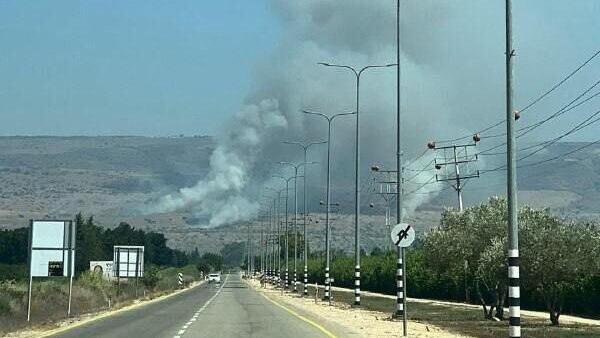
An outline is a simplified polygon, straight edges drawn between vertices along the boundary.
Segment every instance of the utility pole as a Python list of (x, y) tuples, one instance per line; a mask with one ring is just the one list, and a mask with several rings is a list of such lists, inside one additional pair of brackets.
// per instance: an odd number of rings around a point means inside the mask
[(509, 292), (508, 296), (509, 310), (509, 337), (521, 337), (520, 316), (520, 292), (519, 269), (519, 250), (517, 204), (517, 191), (516, 140), (514, 127), (516, 114), (513, 110), (513, 90), (512, 86), (513, 78), (513, 57), (516, 55), (512, 45), (512, 0), (505, 0), (506, 38), (506, 47), (505, 51), (506, 65), (506, 100), (507, 154), (507, 185), (508, 207), (508, 263)]
[[(452, 145), (437, 147), (434, 142), (429, 142), (428, 147), (431, 149), (443, 151), (443, 159), (438, 162), (438, 158), (434, 158), (434, 163), (435, 169), (439, 170), (444, 169), (444, 173), (440, 175), (436, 174), (436, 181), (440, 182), (447, 181), (451, 181), (455, 183), (450, 185), (454, 188), (457, 193), (458, 209), (461, 213), (463, 210), (463, 203), (462, 192), (465, 180), (472, 178), (479, 178), (479, 170), (468, 172), (461, 175), (460, 166), (468, 166), (469, 163), (475, 163), (478, 159), (477, 154), (473, 155), (468, 155), (468, 148), (476, 146), (480, 139), (479, 134), (476, 134), (472, 137), (475, 143), (469, 144)], [(448, 174), (447, 166), (452, 166), (453, 169), (452, 173)], [(450, 151), (450, 155), (446, 153)]]
[[(396, 216), (397, 214), (396, 224), (402, 223), (403, 216), (402, 211), (402, 159), (401, 136), (401, 69), (400, 56), (401, 52), (400, 27), (400, 23), (401, 13), (400, 9), (401, 1), (397, 0), (396, 13), (396, 30), (397, 48), (396, 53), (397, 75), (397, 110), (396, 127), (397, 131), (396, 164), (396, 188), (397, 192), (396, 205), (397, 209)], [(403, 320), (403, 336), (407, 337), (406, 291), (405, 287), (406, 283), (405, 254), (405, 248), (397, 248), (397, 266), (396, 283), (397, 303), (395, 315), (397, 317), (402, 316)]]
[[(381, 196), (384, 201), (385, 205), (385, 225), (387, 229), (388, 233), (391, 233), (391, 226), (390, 222), (391, 214), (391, 205), (394, 199), (398, 193), (394, 190), (398, 188), (397, 187), (396, 180), (393, 180), (391, 176), (394, 174), (398, 174), (396, 170), (382, 170), (380, 166), (376, 165), (371, 166), (371, 171), (375, 174), (384, 174), (384, 178), (381, 180), (377, 180), (377, 177), (374, 178), (374, 183), (378, 184), (378, 188), (376, 185), (373, 189), (373, 193)], [(391, 243), (388, 236), (385, 236), (385, 242), (388, 249), (391, 250), (393, 246), (393, 243)]]

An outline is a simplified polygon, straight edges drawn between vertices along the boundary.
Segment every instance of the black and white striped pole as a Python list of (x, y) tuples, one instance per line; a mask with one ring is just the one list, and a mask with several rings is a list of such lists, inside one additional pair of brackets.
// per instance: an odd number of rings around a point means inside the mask
[(180, 271), (178, 274), (178, 284), (180, 288), (184, 288), (183, 287), (184, 282), (183, 275)]
[[(399, 226), (403, 220), (403, 173), (402, 158), (401, 135), (401, 67), (401, 38), (401, 0), (396, 0), (396, 54), (397, 90), (396, 145), (396, 219)], [(407, 320), (405, 290), (406, 279), (405, 268), (405, 249), (397, 244), (398, 248), (397, 274), (396, 281), (397, 295), (396, 316), (402, 316), (403, 320), (403, 336), (407, 338)], [(396, 243), (395, 238), (391, 239)]]
[(396, 310), (393, 317), (398, 318), (402, 317), (403, 323), (403, 336), (407, 336), (407, 323), (406, 300), (406, 275), (405, 248), (409, 247), (414, 241), (416, 236), (414, 227), (406, 223), (399, 223), (391, 230), (391, 238), (395, 246), (398, 246), (398, 256), (396, 274), (396, 293), (397, 297), (396, 302)]
[(520, 293), (519, 270), (519, 253), (517, 195), (517, 178), (516, 174), (517, 164), (517, 156), (515, 129), (514, 124), (518, 115), (513, 109), (513, 93), (512, 84), (513, 78), (512, 69), (515, 52), (512, 46), (512, 0), (506, 0), (505, 4), (506, 34), (506, 47), (505, 51), (506, 69), (506, 105), (507, 147), (507, 183), (508, 217), (508, 258), (509, 296), (508, 300), (509, 306), (509, 337), (514, 338), (521, 337), (520, 316)]
[(397, 318), (403, 318), (404, 314), (404, 295), (403, 282), (404, 284), (403, 277), (403, 256), (402, 258), (401, 248), (397, 248), (398, 252), (397, 264), (396, 277), (396, 293), (397, 297), (396, 302), (396, 310), (394, 316)]

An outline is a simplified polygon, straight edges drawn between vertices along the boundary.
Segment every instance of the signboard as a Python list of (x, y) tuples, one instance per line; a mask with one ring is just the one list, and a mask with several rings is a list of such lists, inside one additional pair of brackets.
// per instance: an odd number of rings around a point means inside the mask
[(113, 266), (113, 261), (90, 261), (90, 271), (97, 274), (102, 275), (103, 278), (109, 280), (113, 278), (113, 271), (114, 267)]
[(402, 248), (408, 247), (414, 242), (415, 238), (415, 232), (414, 227), (409, 224), (405, 223), (400, 223), (395, 226), (391, 231), (391, 238), (393, 243), (397, 246)]
[(30, 263), (29, 268), (31, 277), (54, 277), (58, 276), (65, 277), (70, 276), (74, 273), (75, 257), (75, 224), (71, 221), (30, 221)]
[(113, 272), (115, 277), (122, 278), (136, 278), (143, 277), (144, 257), (144, 246), (114, 246), (114, 259)]
[(32, 287), (34, 277), (70, 277), (69, 286), (67, 312), (67, 316), (70, 316), (71, 310), (71, 302), (73, 279), (75, 267), (75, 250), (76, 228), (74, 223), (69, 220), (31, 220), (29, 232), (29, 254), (28, 258), (29, 272), (28, 302), (27, 309), (27, 322), (31, 319)]

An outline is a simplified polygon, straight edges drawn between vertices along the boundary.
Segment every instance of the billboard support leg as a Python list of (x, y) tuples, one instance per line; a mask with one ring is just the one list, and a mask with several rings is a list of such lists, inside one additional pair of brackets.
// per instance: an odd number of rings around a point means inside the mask
[(67, 318), (71, 316), (71, 311), (72, 295), (73, 281), (73, 277), (71, 273), (69, 284), (68, 304), (67, 314)]
[(31, 307), (32, 291), (32, 284), (33, 280), (32, 271), (32, 247), (33, 225), (33, 220), (30, 220), (30, 224), (28, 238), (28, 271), (29, 275), (28, 296), (27, 319), (28, 322), (30, 322)]
[(73, 236), (75, 235), (75, 230), (72, 220), (69, 224), (69, 249), (68, 253), (69, 257), (68, 263), (69, 281), (68, 303), (67, 314), (68, 319), (71, 315), (72, 291), (73, 286), (74, 264), (74, 240)]
[(28, 303), (27, 318), (28, 323), (30, 320), (31, 309), (32, 291), (32, 276), (30, 271), (29, 285), (28, 290)]

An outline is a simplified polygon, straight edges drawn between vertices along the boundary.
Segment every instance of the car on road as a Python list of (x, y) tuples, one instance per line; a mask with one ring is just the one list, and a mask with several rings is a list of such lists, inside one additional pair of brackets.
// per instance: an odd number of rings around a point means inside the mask
[(221, 283), (221, 277), (219, 273), (211, 273), (213, 274), (209, 274), (208, 278), (208, 282), (210, 283), (214, 283), (219, 284)]

